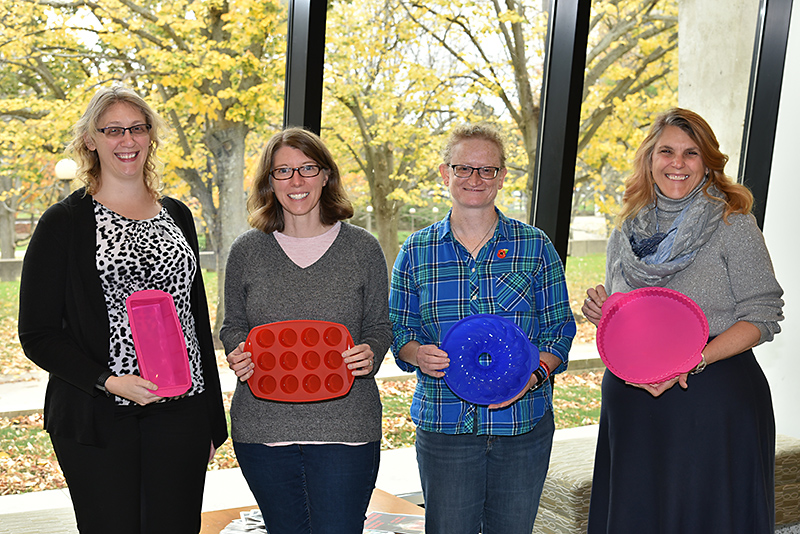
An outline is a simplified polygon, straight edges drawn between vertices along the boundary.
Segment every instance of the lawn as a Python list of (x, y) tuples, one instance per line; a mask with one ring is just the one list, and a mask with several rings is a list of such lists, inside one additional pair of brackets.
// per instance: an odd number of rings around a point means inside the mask
[[(65, 482), (56, 462), (49, 439), (43, 430), (41, 413), (32, 415), (10, 418), (0, 417), (0, 495), (5, 495), (65, 487)], [(601, 373), (566, 374), (557, 376), (554, 397), (556, 427), (560, 429), (596, 423), (599, 417)], [(0, 282), (0, 382), (25, 379), (28, 373), (39, 369), (23, 356), (17, 334), (18, 282)], [(390, 381), (378, 381), (383, 405), (383, 431), (382, 450), (391, 449), (413, 445), (415, 427), (409, 416), (409, 408), (416, 380), (411, 376), (408, 380)], [(579, 258), (569, 258), (566, 267), (568, 288), (571, 298), (571, 305), (579, 325), (577, 342), (594, 342), (594, 326), (582, 319), (579, 309), (586, 288), (602, 282), (605, 256), (598, 255)], [(221, 447), (209, 468), (213, 470), (237, 467), (230, 440)], [(204, 275), (208, 296), (215, 296), (217, 285), (216, 273), (207, 271)], [(216, 313), (215, 299), (209, 298), (212, 323)], [(226, 409), (230, 404), (230, 393), (225, 397)], [(224, 357), (220, 354), (218, 358), (220, 365), (224, 365)]]

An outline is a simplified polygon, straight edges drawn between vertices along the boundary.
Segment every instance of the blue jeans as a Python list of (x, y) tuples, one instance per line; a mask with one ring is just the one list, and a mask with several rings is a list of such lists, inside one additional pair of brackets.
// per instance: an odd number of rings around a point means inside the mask
[(552, 411), (547, 411), (531, 432), (516, 436), (500, 436), (469, 434), (450, 435), (417, 429), (416, 450), (425, 504), (426, 534), (531, 534), (549, 462), (554, 428)]
[(270, 534), (362, 534), (367, 509), (377, 476), (381, 442), (373, 442), (357, 446), (333, 444), (275, 446), (234, 442), (234, 449), (243, 474), (259, 506)]

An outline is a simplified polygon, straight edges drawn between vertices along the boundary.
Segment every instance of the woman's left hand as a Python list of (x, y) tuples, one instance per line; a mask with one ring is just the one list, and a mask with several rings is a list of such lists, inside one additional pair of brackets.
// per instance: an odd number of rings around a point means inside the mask
[(348, 368), (352, 370), (353, 376), (362, 376), (367, 375), (373, 370), (374, 364), (374, 353), (368, 344), (359, 344), (341, 353)]
[(651, 384), (638, 384), (627, 382), (625, 383), (642, 389), (643, 389), (649, 392), (654, 397), (658, 397), (676, 384), (679, 384), (682, 389), (687, 389), (688, 385), (687, 381), (688, 373), (684, 373), (680, 375), (664, 382)]

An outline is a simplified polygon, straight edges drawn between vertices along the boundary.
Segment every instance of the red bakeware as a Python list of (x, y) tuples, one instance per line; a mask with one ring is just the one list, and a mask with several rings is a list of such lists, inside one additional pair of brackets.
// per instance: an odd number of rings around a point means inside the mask
[(596, 342), (601, 359), (612, 373), (623, 380), (633, 383), (660, 383), (692, 370), (701, 360), (701, 352), (708, 340), (709, 330), (707, 319), (699, 306), (689, 297), (677, 291), (665, 288), (654, 287), (637, 289), (627, 293), (614, 293), (603, 304), (603, 314), (597, 330)]
[(264, 399), (287, 402), (310, 402), (331, 399), (345, 395), (351, 388), (354, 377), (343, 361), (341, 353), (355, 345), (346, 326), (330, 322), (307, 320), (296, 320), (272, 323), (256, 327), (249, 332), (245, 345), (245, 351), (250, 352), (255, 365), (253, 374), (247, 381), (254, 396)]
[(162, 397), (173, 397), (185, 393), (191, 385), (191, 375), (185, 339), (172, 297), (169, 293), (157, 290), (145, 290), (135, 292), (126, 299), (126, 306), (141, 376), (157, 385), (158, 389), (152, 392)]

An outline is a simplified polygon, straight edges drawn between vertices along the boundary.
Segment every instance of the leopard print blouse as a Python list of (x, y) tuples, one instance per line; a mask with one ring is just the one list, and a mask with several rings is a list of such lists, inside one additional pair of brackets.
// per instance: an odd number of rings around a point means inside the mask
[[(140, 374), (125, 302), (127, 297), (136, 291), (154, 289), (168, 292), (173, 298), (186, 341), (192, 378), (192, 386), (183, 396), (195, 395), (203, 391), (204, 387), (199, 346), (195, 330), (194, 318), (191, 312), (190, 292), (193, 278), (198, 267), (195, 257), (180, 229), (164, 208), (153, 218), (142, 220), (128, 219), (110, 210), (95, 200), (94, 207), (97, 229), (96, 266), (101, 280), (108, 312), (110, 329), (109, 352), (109, 368), (115, 375)], [(116, 396), (115, 404), (125, 406), (134, 404), (129, 400)]]

